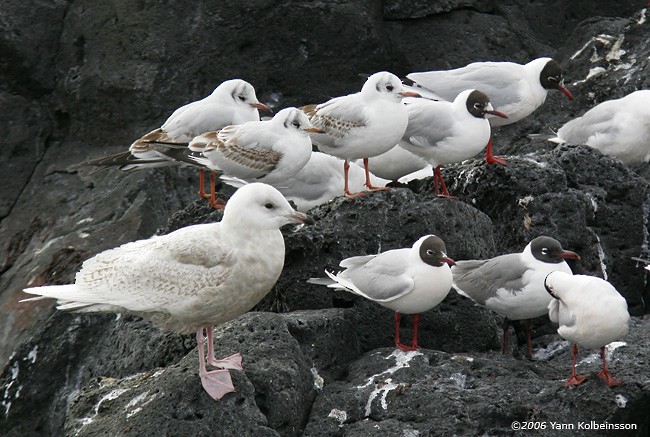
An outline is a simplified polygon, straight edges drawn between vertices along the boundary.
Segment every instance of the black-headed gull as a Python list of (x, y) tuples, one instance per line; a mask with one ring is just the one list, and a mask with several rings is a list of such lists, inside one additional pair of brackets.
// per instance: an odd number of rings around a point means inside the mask
[[(282, 271), (285, 253), (284, 240), (279, 228), (288, 223), (313, 224), (313, 219), (302, 213), (296, 212), (276, 189), (260, 182), (243, 187), (234, 193), (227, 205), (221, 222), (188, 226), (168, 234), (125, 244), (117, 248), (105, 251), (85, 261), (73, 284), (27, 288), (25, 292), (41, 296), (25, 300), (48, 298), (57, 299), (58, 309), (80, 312), (113, 312), (134, 314), (150, 320), (159, 327), (185, 333), (196, 332), (199, 352), (199, 372), (203, 387), (215, 400), (234, 390), (228, 369), (242, 369), (240, 353), (217, 361), (213, 348), (213, 326), (222, 324), (248, 311), (270, 291)], [(207, 363), (219, 369), (207, 372), (203, 341), (206, 330), (208, 343)]]
[[(259, 109), (272, 112), (268, 106), (258, 101), (255, 91), (252, 85), (242, 79), (231, 79), (223, 82), (208, 96), (200, 100), (189, 103), (175, 110), (161, 127), (145, 135), (133, 143), (128, 151), (87, 162), (89, 165), (106, 166), (119, 165), (121, 170), (126, 171), (171, 165), (178, 162), (156, 150), (153, 146), (157, 143), (187, 143), (197, 136), (205, 132), (218, 130), (229, 125), (259, 120)], [(200, 176), (200, 189), (199, 194), (203, 197), (207, 197), (204, 190), (204, 175), (201, 169)]]
[(479, 89), (486, 93), (494, 105), (508, 115), (507, 119), (491, 117), (489, 122), (494, 126), (501, 126), (517, 122), (530, 114), (543, 104), (546, 98), (548, 90), (553, 89), (559, 90), (571, 100), (573, 96), (565, 86), (560, 65), (551, 58), (543, 57), (531, 61), (524, 65), (511, 62), (476, 62), (458, 69), (412, 73), (408, 74), (407, 78), (414, 82), (413, 89), (426, 97), (441, 98), (448, 101), (453, 101), (462, 91), (472, 88)]
[[(368, 170), (368, 158), (382, 154), (395, 146), (405, 131), (408, 121), (406, 110), (402, 102), (403, 97), (419, 97), (417, 93), (406, 91), (401, 82), (395, 75), (387, 72), (378, 72), (369, 77), (360, 92), (335, 98), (318, 105), (309, 105), (302, 108), (307, 114), (313, 126), (321, 129), (324, 133), (312, 134), (312, 142), (323, 152), (344, 159), (344, 171), (345, 181), (344, 192), (347, 197), (352, 198), (364, 193), (351, 193), (347, 183), (348, 160), (363, 159), (365, 169)], [(388, 189), (373, 186), (368, 173), (365, 186), (371, 191)]]
[(545, 279), (544, 284), (547, 291), (553, 298), (548, 306), (549, 316), (552, 321), (559, 324), (558, 332), (561, 337), (574, 343), (573, 350), (573, 363), (571, 376), (566, 382), (565, 387), (581, 384), (588, 376), (576, 376), (577, 345), (587, 348), (600, 348), (603, 367), (597, 376), (604, 380), (610, 388), (622, 383), (610, 374), (606, 364), (605, 349), (606, 345), (623, 337), (628, 333), (630, 317), (628, 311), (626, 301), (610, 283), (597, 277), (582, 275), (573, 275), (562, 272), (552, 272)]
[[(422, 99), (410, 99), (406, 104), (408, 115), (408, 126), (399, 146), (423, 159), (434, 168), (434, 185), (436, 194), (440, 196), (450, 196), (440, 172), (440, 166), (463, 161), (472, 157), (481, 151), (488, 144), (491, 134), (491, 127), (485, 116), (491, 114), (505, 119), (506, 115), (493, 108), (487, 95), (481, 91), (471, 89), (460, 92), (453, 102)], [(493, 156), (489, 148), (487, 157), (489, 162), (505, 165), (505, 160)]]
[[(326, 270), (327, 278), (311, 278), (309, 282), (327, 286), (331, 288), (346, 290), (378, 303), (383, 306), (395, 311), (395, 345), (403, 350), (411, 350), (419, 348), (417, 330), (419, 314), (437, 306), (449, 293), (452, 283), (452, 275), (449, 266), (454, 264), (453, 260), (447, 256), (444, 241), (435, 235), (427, 235), (422, 237), (410, 248), (390, 250), (376, 255), (358, 256), (345, 259), (339, 265), (345, 269), (335, 275)], [(403, 345), (400, 340), (399, 329), (400, 313), (413, 314), (413, 324), (414, 330), (411, 346)]]
[(551, 271), (560, 271), (571, 274), (571, 269), (564, 259), (581, 259), (576, 253), (563, 249), (559, 241), (548, 236), (541, 236), (532, 240), (521, 253), (512, 253), (485, 260), (458, 261), (452, 269), (454, 286), (458, 293), (491, 310), (504, 317), (503, 334), (503, 354), (507, 352), (508, 320), (527, 320), (526, 328), (528, 353), (532, 354), (530, 319), (546, 314), (551, 299), (544, 287), (544, 279)]
[[(308, 133), (320, 131), (312, 127), (306, 115), (297, 108), (290, 107), (282, 110), (269, 120), (249, 122), (237, 125), (228, 126), (217, 132), (208, 132), (194, 138), (187, 147), (177, 148), (177, 146), (159, 145), (153, 146), (159, 151), (171, 157), (214, 172), (219, 172), (249, 182), (262, 182), (271, 185), (280, 185), (295, 174), (308, 162), (312, 152), (312, 144)], [(211, 188), (210, 205), (216, 208), (222, 208), (224, 204), (216, 199), (214, 178), (211, 178)]]
[(586, 145), (599, 150), (605, 154), (619, 158), (622, 162), (628, 165), (641, 164), (650, 160), (650, 90), (639, 90), (619, 99), (605, 101), (592, 108), (583, 115), (568, 122), (559, 129), (556, 136), (549, 141), (574, 145)]

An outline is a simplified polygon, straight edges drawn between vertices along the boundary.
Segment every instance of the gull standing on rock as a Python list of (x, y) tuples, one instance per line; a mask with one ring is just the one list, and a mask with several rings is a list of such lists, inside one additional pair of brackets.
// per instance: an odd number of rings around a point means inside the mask
[[(442, 177), (440, 166), (461, 162), (472, 157), (481, 151), (489, 141), (491, 133), (490, 123), (484, 117), (489, 114), (504, 118), (508, 117), (493, 108), (487, 95), (481, 91), (472, 89), (461, 92), (452, 102), (423, 99), (409, 99), (406, 103), (408, 115), (408, 126), (400, 143), (400, 147), (420, 157), (430, 164), (434, 170), (434, 186), (436, 195), (449, 197), (449, 193)], [(505, 165), (504, 159), (493, 157), (487, 162), (494, 162)]]
[(564, 259), (581, 259), (576, 253), (563, 249), (559, 241), (547, 236), (541, 236), (532, 240), (521, 253), (506, 254), (485, 260), (458, 261), (452, 269), (454, 286), (458, 293), (491, 310), (504, 317), (503, 334), (503, 354), (507, 352), (508, 320), (527, 320), (526, 327), (528, 354), (532, 356), (532, 344), (530, 328), (530, 319), (546, 314), (552, 297), (544, 289), (544, 279), (551, 271), (560, 271), (571, 275), (571, 269)]
[[(380, 304), (385, 307), (395, 311), (395, 345), (402, 350), (413, 350), (419, 348), (418, 339), (418, 329), (419, 313), (424, 312), (438, 305), (449, 293), (452, 283), (452, 276), (449, 265), (454, 265), (454, 261), (447, 256), (444, 241), (433, 234), (422, 237), (410, 248), (390, 250), (376, 255), (358, 256), (345, 259), (339, 265), (345, 269), (335, 275), (326, 270), (327, 278), (312, 278), (308, 282), (348, 291)], [(401, 343), (399, 330), (400, 313), (413, 314), (413, 339), (410, 347)]]
[(639, 90), (619, 99), (605, 101), (592, 108), (583, 115), (568, 122), (559, 129), (556, 137), (549, 140), (556, 143), (565, 143), (573, 145), (586, 145), (599, 150), (604, 154), (619, 158), (625, 165), (634, 165), (650, 161), (650, 90)]
[[(200, 100), (189, 103), (175, 110), (161, 127), (145, 135), (133, 143), (128, 151), (86, 162), (88, 165), (105, 166), (119, 165), (121, 170), (126, 171), (172, 165), (179, 163), (155, 149), (154, 144), (168, 144), (187, 143), (197, 136), (206, 132), (218, 130), (228, 125), (260, 120), (258, 109), (272, 112), (268, 106), (258, 101), (255, 91), (252, 85), (242, 79), (231, 79), (223, 82), (208, 96)], [(200, 170), (200, 196), (207, 197), (204, 190), (204, 172)]]
[[(299, 109), (290, 107), (282, 110), (269, 120), (248, 122), (243, 124), (228, 126), (217, 132), (207, 132), (193, 139), (189, 144), (189, 148), (179, 149), (174, 146), (157, 145), (156, 149), (174, 158), (213, 172), (220, 172), (247, 182), (262, 182), (271, 185), (281, 185), (294, 175), (308, 162), (312, 152), (312, 144), (308, 133), (321, 131), (312, 127), (306, 115)], [(216, 208), (223, 208), (223, 204), (216, 199), (214, 180), (211, 180), (210, 205)], [(188, 151), (190, 149), (202, 151), (200, 153)]]
[[(199, 372), (203, 387), (216, 400), (235, 390), (228, 369), (242, 370), (242, 358), (240, 353), (218, 360), (214, 357), (213, 326), (222, 324), (250, 310), (271, 290), (283, 268), (285, 251), (283, 237), (278, 228), (289, 223), (314, 224), (313, 219), (302, 213), (296, 212), (275, 188), (261, 183), (254, 183), (237, 190), (226, 206), (221, 222), (188, 226), (168, 234), (125, 244), (117, 248), (105, 251), (85, 261), (73, 285), (45, 286), (25, 289), (25, 293), (41, 295), (27, 300), (50, 298), (57, 299), (58, 309), (80, 312), (112, 312), (133, 314), (150, 320), (159, 327), (185, 333), (196, 332), (199, 352)], [(207, 333), (208, 344), (207, 363), (218, 369), (210, 371), (206, 370), (206, 356), (204, 352), (204, 337)]]
[(402, 102), (403, 97), (419, 97), (418, 93), (406, 91), (398, 77), (388, 72), (378, 72), (369, 77), (360, 92), (335, 98), (318, 105), (309, 105), (302, 108), (309, 117), (313, 126), (321, 129), (324, 133), (312, 134), (312, 142), (323, 152), (344, 159), (344, 193), (346, 197), (353, 198), (364, 193), (351, 193), (348, 184), (348, 176), (349, 160), (363, 159), (366, 175), (366, 186), (370, 191), (385, 190), (387, 187), (376, 187), (372, 185), (368, 169), (368, 158), (382, 154), (395, 146), (404, 133), (408, 122), (407, 110)]
[(551, 272), (545, 279), (544, 284), (547, 291), (553, 298), (548, 306), (549, 316), (552, 321), (559, 324), (558, 332), (561, 337), (574, 343), (573, 350), (573, 363), (571, 376), (566, 382), (565, 387), (581, 384), (588, 376), (576, 376), (577, 345), (588, 348), (600, 348), (603, 367), (597, 376), (603, 379), (609, 387), (619, 386), (622, 382), (610, 375), (606, 362), (605, 345), (620, 339), (628, 333), (630, 319), (626, 301), (614, 287), (606, 281), (597, 277), (582, 275), (573, 275), (562, 272)]
[[(406, 77), (413, 82), (412, 89), (429, 98), (453, 101), (462, 91), (472, 88), (481, 90), (489, 96), (492, 103), (503, 112), (508, 114), (508, 118), (489, 117), (490, 124), (495, 127), (514, 123), (528, 116), (544, 103), (548, 90), (555, 89), (560, 91), (573, 101), (573, 94), (565, 87), (561, 67), (554, 59), (545, 57), (535, 59), (523, 65), (511, 62), (475, 62), (461, 68), (449, 70), (410, 73)], [(486, 160), (490, 163), (493, 152), (492, 141), (490, 137), (487, 144)]]

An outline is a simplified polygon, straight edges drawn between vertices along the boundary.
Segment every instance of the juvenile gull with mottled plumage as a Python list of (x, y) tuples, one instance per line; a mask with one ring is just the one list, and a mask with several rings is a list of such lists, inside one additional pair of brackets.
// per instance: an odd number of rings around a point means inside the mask
[[(119, 165), (121, 170), (125, 171), (173, 165), (179, 162), (155, 149), (155, 145), (162, 143), (187, 143), (197, 136), (206, 132), (218, 130), (230, 125), (259, 120), (258, 109), (272, 112), (269, 107), (258, 101), (254, 87), (242, 79), (233, 79), (222, 82), (208, 97), (187, 104), (175, 110), (161, 127), (145, 135), (133, 143), (128, 151), (90, 161), (86, 164), (100, 166), (108, 166)], [(200, 195), (206, 198), (203, 181), (204, 175), (201, 169), (200, 178)]]
[(406, 110), (401, 99), (406, 96), (419, 97), (417, 93), (406, 91), (398, 77), (388, 72), (378, 72), (369, 77), (360, 92), (335, 98), (318, 105), (309, 105), (302, 108), (308, 115), (312, 124), (324, 132), (312, 134), (313, 143), (323, 152), (344, 159), (344, 194), (351, 199), (364, 193), (351, 193), (348, 186), (348, 160), (363, 159), (366, 172), (366, 187), (371, 191), (382, 190), (387, 188), (372, 186), (368, 169), (368, 158), (379, 155), (394, 147), (405, 131), (408, 121)]
[[(213, 347), (213, 326), (222, 324), (248, 311), (270, 291), (282, 271), (285, 251), (283, 237), (278, 228), (289, 223), (313, 224), (313, 220), (307, 215), (295, 211), (278, 191), (269, 185), (254, 183), (241, 188), (231, 198), (227, 205), (221, 222), (188, 226), (168, 234), (125, 244), (117, 248), (105, 251), (85, 261), (73, 284), (27, 288), (25, 292), (41, 296), (25, 300), (48, 298), (58, 299), (58, 309), (80, 312), (113, 312), (134, 314), (152, 321), (156, 326), (184, 333), (196, 332), (199, 352), (199, 372), (203, 387), (215, 400), (234, 390), (228, 369), (242, 369), (240, 353), (220, 360), (215, 359)], [(203, 343), (206, 330), (208, 343), (207, 362), (218, 370), (207, 371)]]

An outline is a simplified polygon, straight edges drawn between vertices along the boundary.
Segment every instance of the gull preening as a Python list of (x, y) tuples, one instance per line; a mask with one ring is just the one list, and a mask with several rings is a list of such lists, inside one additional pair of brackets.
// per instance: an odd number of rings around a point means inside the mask
[[(313, 218), (295, 211), (278, 191), (269, 185), (254, 183), (245, 186), (235, 192), (226, 206), (221, 222), (188, 226), (168, 234), (128, 243), (116, 248), (105, 251), (85, 261), (76, 276), (74, 284), (28, 288), (23, 291), (40, 296), (29, 300), (48, 298), (57, 299), (58, 309), (79, 312), (112, 312), (133, 314), (149, 320), (159, 327), (183, 333), (196, 332), (199, 354), (199, 372), (203, 387), (215, 400), (234, 390), (228, 368), (242, 370), (242, 357), (239, 353), (220, 360), (215, 359), (213, 345), (213, 327), (224, 323), (252, 309), (273, 287), (283, 269), (285, 250), (283, 237), (278, 228), (290, 223), (313, 224)], [(204, 352), (204, 339), (207, 335), (207, 358)], [(206, 363), (218, 368), (208, 372)]]
[(597, 376), (603, 379), (609, 387), (619, 386), (621, 382), (610, 374), (606, 361), (605, 346), (614, 341), (619, 340), (628, 334), (630, 317), (628, 311), (626, 301), (610, 283), (597, 277), (582, 275), (573, 275), (562, 272), (552, 272), (545, 278), (544, 285), (547, 291), (553, 298), (548, 306), (550, 320), (559, 324), (557, 331), (561, 337), (574, 343), (573, 350), (573, 363), (571, 376), (566, 382), (565, 387), (581, 384), (588, 376), (576, 376), (577, 346), (588, 348), (600, 348), (603, 367)]
[(650, 161), (650, 90), (638, 90), (619, 99), (609, 100), (601, 103), (589, 110), (585, 114), (566, 123), (557, 131), (557, 136), (549, 140), (556, 143), (566, 143), (572, 145), (586, 145), (599, 150), (604, 154), (619, 158), (624, 164), (631, 165), (644, 163)]
[(362, 159), (367, 173), (365, 186), (371, 191), (388, 189), (384, 187), (376, 187), (371, 183), (368, 167), (368, 158), (382, 154), (395, 146), (406, 130), (408, 117), (402, 101), (403, 97), (419, 97), (417, 93), (406, 91), (398, 77), (388, 72), (378, 72), (368, 78), (360, 92), (335, 98), (318, 105), (309, 105), (302, 108), (307, 114), (313, 126), (324, 132), (312, 134), (312, 141), (320, 151), (344, 159), (344, 195), (351, 198), (364, 194), (350, 192), (348, 184), (348, 176), (349, 160)]
[[(331, 288), (345, 290), (375, 302), (395, 312), (395, 345), (402, 350), (411, 350), (419, 348), (418, 339), (418, 329), (419, 313), (425, 312), (438, 305), (448, 294), (452, 285), (452, 276), (449, 265), (454, 265), (454, 261), (447, 256), (445, 244), (442, 239), (434, 235), (427, 235), (422, 237), (410, 248), (390, 250), (376, 255), (357, 256), (345, 259), (339, 265), (345, 269), (335, 275), (326, 270), (327, 278), (312, 278), (308, 282), (327, 286)], [(399, 326), (401, 313), (413, 315), (413, 336), (411, 346), (401, 343)]]
[(559, 271), (571, 274), (571, 269), (564, 259), (581, 259), (575, 252), (564, 250), (558, 240), (546, 236), (541, 236), (532, 240), (521, 253), (511, 253), (484, 260), (458, 261), (452, 269), (454, 286), (458, 293), (491, 310), (504, 317), (503, 334), (503, 354), (507, 352), (508, 320), (527, 320), (526, 329), (528, 353), (532, 355), (532, 348), (530, 328), (530, 319), (546, 314), (551, 297), (544, 288), (544, 279), (550, 272)]

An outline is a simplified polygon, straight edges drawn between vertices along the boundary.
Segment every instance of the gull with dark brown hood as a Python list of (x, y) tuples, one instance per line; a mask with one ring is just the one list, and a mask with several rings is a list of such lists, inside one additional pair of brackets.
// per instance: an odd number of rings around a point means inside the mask
[(459, 261), (452, 269), (454, 286), (458, 293), (471, 299), (478, 304), (486, 307), (504, 317), (503, 336), (503, 353), (507, 352), (508, 320), (527, 320), (526, 329), (528, 353), (532, 354), (530, 319), (546, 314), (551, 298), (544, 286), (544, 280), (551, 271), (559, 271), (571, 274), (571, 270), (565, 259), (581, 259), (575, 252), (564, 250), (558, 240), (546, 236), (541, 236), (532, 240), (521, 253), (511, 253), (484, 260)]
[[(434, 235), (427, 235), (422, 237), (410, 248), (390, 250), (376, 255), (357, 256), (345, 259), (339, 265), (345, 269), (335, 275), (326, 270), (327, 278), (312, 278), (308, 282), (327, 286), (331, 288), (345, 290), (375, 302), (395, 312), (395, 345), (402, 350), (411, 350), (419, 348), (417, 331), (418, 327), (419, 314), (436, 306), (447, 296), (452, 284), (452, 276), (449, 265), (454, 265), (454, 261), (447, 256), (445, 244), (442, 239)], [(413, 315), (413, 338), (410, 346), (401, 343), (399, 326), (401, 313)]]
[[(408, 127), (398, 146), (420, 157), (434, 168), (434, 185), (436, 194), (440, 196), (450, 196), (439, 169), (444, 165), (461, 162), (476, 155), (490, 142), (491, 126), (485, 117), (490, 114), (507, 119), (507, 115), (494, 109), (489, 98), (484, 92), (471, 88), (460, 93), (453, 102), (441, 101), (434, 101), (426, 99), (407, 99), (406, 104), (408, 115)], [(487, 151), (488, 161), (505, 165), (505, 160), (492, 156), (491, 146)]]

